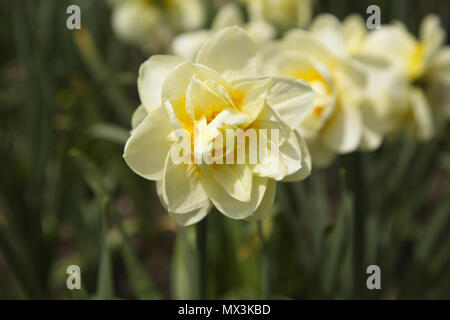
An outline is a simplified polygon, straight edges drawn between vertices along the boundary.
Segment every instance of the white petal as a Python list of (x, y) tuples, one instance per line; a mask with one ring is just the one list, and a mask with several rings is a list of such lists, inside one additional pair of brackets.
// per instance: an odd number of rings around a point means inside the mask
[(178, 65), (169, 73), (164, 81), (162, 88), (162, 101), (168, 113), (173, 127), (177, 129), (193, 129), (193, 120), (187, 112), (186, 105), (186, 96), (188, 88), (192, 78), (194, 77), (200, 80), (212, 80), (222, 85), (226, 85), (226, 84), (217, 73), (207, 67), (186, 61)]
[(169, 216), (170, 216), (175, 220), (177, 224), (184, 227), (187, 226), (194, 224), (202, 220), (209, 212), (213, 206), (211, 202), (208, 201), (204, 206), (191, 212), (180, 214), (169, 212)]
[(295, 132), (300, 148), (301, 154), (301, 165), (299, 169), (291, 174), (286, 176), (282, 181), (285, 182), (289, 182), (300, 181), (305, 179), (311, 174), (312, 166), (312, 161), (311, 157), (310, 152), (306, 143), (302, 136), (296, 131)]
[(253, 40), (239, 27), (229, 27), (221, 30), (205, 42), (198, 52), (196, 59), (196, 63), (202, 64), (211, 68), (219, 73), (224, 75), (227, 79), (231, 79), (237, 76), (253, 73), (257, 71), (256, 51), (256, 46)]
[(437, 51), (441, 47), (445, 40), (445, 32), (442, 28), (439, 16), (435, 15), (429, 15), (424, 18), (421, 24), (420, 29), (420, 41), (423, 43), (426, 57), (429, 58), (433, 56)]
[(290, 128), (284, 121), (278, 113), (269, 105), (265, 103), (257, 119), (251, 124), (251, 128), (258, 129), (266, 129), (268, 133), (272, 130), (278, 130), (278, 135), (279, 141), (277, 141), (276, 145), (280, 146), (288, 139), (291, 132)]
[[(203, 219), (209, 212), (212, 207), (212, 203), (208, 200), (201, 207), (190, 212), (179, 214), (171, 212), (168, 212), (169, 216), (173, 218), (178, 225), (183, 226), (188, 226), (196, 223)], [(162, 180), (158, 180), (156, 184), (157, 193), (161, 202), (166, 210), (167, 212), (168, 208), (167, 203), (165, 202), (162, 189)]]
[(293, 129), (298, 128), (305, 117), (306, 117), (313, 105), (314, 93), (310, 85), (306, 82), (299, 79), (295, 79), (286, 77), (277, 77), (274, 84), (267, 95), (267, 102), (275, 111), (279, 113), (284, 121)]
[(270, 210), (272, 207), (275, 198), (276, 192), (276, 181), (269, 179), (267, 182), (267, 186), (262, 200), (256, 211), (250, 216), (245, 219), (248, 221), (257, 221), (263, 219)]
[(261, 19), (257, 20), (253, 20), (249, 21), (245, 27), (245, 31), (250, 35), (257, 45), (260, 45), (276, 37), (276, 29), (269, 23), (264, 20)]
[(217, 183), (230, 195), (235, 199), (244, 202), (249, 202), (251, 197), (252, 187), (252, 172), (249, 167), (245, 164), (216, 164), (218, 165), (206, 166), (202, 167), (203, 170), (212, 176)]
[(371, 151), (377, 149), (381, 145), (384, 131), (385, 131), (385, 119), (378, 114), (374, 110), (375, 106), (368, 101), (360, 104), (361, 116), (363, 124), (363, 130), (359, 148), (362, 150)]
[(238, 26), (244, 23), (244, 18), (238, 6), (234, 3), (230, 3), (220, 8), (214, 20), (211, 28), (216, 31), (220, 30), (224, 28), (234, 26)]
[(293, 29), (286, 33), (282, 41), (282, 45), (284, 49), (290, 50), (294, 50), (307, 55), (314, 57), (323, 63), (328, 64), (333, 64), (335, 58), (319, 40), (315, 38), (312, 34), (304, 30), (298, 29)]
[(144, 106), (142, 105), (140, 105), (134, 112), (132, 116), (131, 125), (133, 130), (143, 121), (148, 114), (148, 113)]
[(287, 173), (287, 168), (282, 158), (280, 148), (280, 143), (272, 137), (272, 132), (269, 131), (265, 132), (263, 130), (259, 130), (258, 135), (258, 163), (251, 166), (253, 172), (256, 176), (274, 179), (278, 181), (283, 179)]
[(412, 88), (410, 94), (411, 103), (413, 115), (416, 122), (418, 131), (418, 135), (421, 140), (429, 140), (434, 134), (434, 125), (433, 118), (430, 106), (424, 93), (422, 89), (416, 88)]
[(336, 55), (346, 55), (347, 51), (344, 39), (343, 34), (340, 29), (341, 25), (338, 19), (334, 16), (330, 14), (321, 14), (315, 18), (313, 23), (310, 28), (313, 35), (332, 53)]
[(356, 150), (360, 142), (362, 131), (362, 124), (361, 117), (356, 107), (358, 106), (346, 104), (338, 106), (334, 113), (326, 124), (321, 134), (323, 142), (327, 145), (327, 147), (339, 153), (348, 153)]
[(139, 175), (147, 179), (154, 180), (162, 179), (165, 160), (172, 143), (170, 137), (172, 129), (168, 116), (164, 108), (160, 106), (153, 109), (138, 126), (133, 131), (125, 146), (124, 153), (124, 159), (130, 168)]
[(208, 85), (208, 82), (204, 82), (196, 79), (194, 75), (189, 85), (186, 96), (186, 105), (187, 111), (191, 118), (197, 121), (204, 117), (208, 119), (213, 119), (218, 114), (226, 108), (229, 107), (229, 103), (226, 97), (219, 92), (213, 85)]
[[(196, 165), (183, 163), (179, 164), (173, 163), (172, 154), (169, 153), (166, 160), (162, 186), (162, 194), (167, 206), (168, 211), (181, 214), (190, 212), (203, 206), (208, 199), (199, 180), (200, 172), (199, 168)], [(175, 148), (171, 148), (171, 152), (175, 152)]]
[(203, 173), (200, 178), (204, 189), (213, 203), (220, 212), (229, 217), (235, 219), (243, 219), (253, 214), (263, 199), (267, 184), (267, 179), (258, 177), (253, 177), (251, 198), (249, 202), (241, 202), (232, 197), (207, 173)]
[(200, 30), (194, 31), (184, 33), (176, 36), (172, 42), (172, 51), (178, 56), (183, 57), (191, 61), (194, 61), (196, 55), (199, 50), (206, 40), (211, 36), (211, 32), (208, 30)]
[(360, 53), (362, 49), (363, 51), (364, 42), (368, 32), (365, 22), (361, 16), (357, 14), (353, 14), (344, 19), (342, 26), (342, 30), (345, 42), (350, 54)]
[(161, 93), (163, 83), (166, 77), (174, 67), (183, 61), (183, 59), (179, 57), (167, 55), (154, 55), (141, 65), (139, 71), (138, 84), (138, 90), (141, 101), (145, 108), (149, 111), (153, 108), (161, 105)]

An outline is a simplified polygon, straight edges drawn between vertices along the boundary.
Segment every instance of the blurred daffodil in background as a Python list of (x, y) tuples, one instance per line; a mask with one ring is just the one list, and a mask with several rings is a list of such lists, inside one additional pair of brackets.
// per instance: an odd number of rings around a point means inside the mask
[(246, 4), (251, 19), (262, 19), (268, 21), (277, 27), (280, 31), (284, 31), (290, 28), (301, 27), (306, 27), (310, 22), (313, 16), (313, 7), (315, 0), (240, 0)]
[(250, 35), (257, 45), (262, 44), (276, 36), (276, 28), (262, 18), (255, 18), (246, 23), (243, 16), (242, 12), (236, 3), (230, 3), (220, 8), (215, 17), (210, 29), (205, 29), (187, 32), (179, 35), (172, 41), (172, 50), (174, 54), (189, 59), (193, 60), (201, 46), (212, 34), (226, 27), (235, 26), (240, 26)]
[(112, 7), (112, 27), (117, 36), (124, 41), (137, 46), (146, 52), (159, 51), (166, 49), (169, 45), (171, 38), (176, 34), (183, 31), (202, 27), (206, 21), (206, 9), (203, 0), (166, 0), (162, 1), (150, 0), (109, 0)]

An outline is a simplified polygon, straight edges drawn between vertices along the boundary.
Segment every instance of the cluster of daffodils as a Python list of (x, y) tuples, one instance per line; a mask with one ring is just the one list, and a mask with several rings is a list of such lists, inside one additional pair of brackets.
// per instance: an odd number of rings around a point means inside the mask
[[(154, 55), (140, 67), (138, 88), (141, 104), (133, 114), (131, 135), (125, 146), (124, 157), (130, 168), (144, 178), (156, 181), (158, 194), (165, 208), (179, 225), (189, 225), (197, 222), (206, 216), (213, 206), (230, 218), (252, 220), (262, 219), (272, 206), (277, 182), (299, 181), (309, 176), (312, 167), (327, 167), (337, 155), (377, 149), (386, 138), (400, 131), (412, 132), (421, 140), (431, 139), (435, 131), (436, 123), (446, 109), (450, 115), (450, 48), (444, 46), (445, 34), (436, 15), (424, 18), (418, 39), (411, 35), (403, 25), (396, 23), (368, 31), (361, 16), (350, 16), (342, 22), (328, 14), (319, 15), (310, 23), (313, 0), (241, 0), (248, 10), (248, 22), (244, 19), (240, 7), (233, 3), (223, 6), (215, 16), (210, 29), (197, 29), (179, 34), (171, 40), (170, 50), (174, 55)], [(144, 28), (154, 29), (149, 18), (145, 23), (138, 22), (138, 16), (155, 7), (152, 1), (123, 0), (116, 6), (141, 6), (132, 22), (124, 18), (121, 26), (133, 23), (141, 25), (131, 35), (137, 39), (152, 33)], [(178, 1), (172, 0), (169, 6), (176, 11)]]

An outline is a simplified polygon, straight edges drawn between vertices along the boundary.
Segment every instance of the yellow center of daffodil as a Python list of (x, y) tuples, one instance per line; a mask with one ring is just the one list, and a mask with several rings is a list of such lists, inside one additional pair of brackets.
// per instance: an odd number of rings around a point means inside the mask
[(414, 52), (411, 56), (408, 67), (408, 75), (411, 79), (415, 79), (420, 76), (420, 75), (422, 71), (424, 60), (424, 48), (423, 44), (419, 43), (418, 43), (415, 48)]

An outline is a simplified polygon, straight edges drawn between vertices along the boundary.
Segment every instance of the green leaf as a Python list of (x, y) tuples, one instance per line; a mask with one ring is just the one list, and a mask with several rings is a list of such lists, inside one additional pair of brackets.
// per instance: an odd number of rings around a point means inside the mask
[(103, 226), (102, 249), (97, 279), (97, 290), (95, 298), (104, 300), (108, 299), (112, 299), (114, 296), (114, 289), (112, 268), (111, 259), (111, 255), (110, 250), (107, 239), (107, 219), (109, 212), (109, 207), (110, 201), (108, 197), (105, 197), (103, 201)]
[(96, 195), (101, 198), (105, 197), (106, 192), (103, 179), (101, 173), (94, 163), (89, 159), (79, 150), (75, 149), (70, 149), (69, 154), (75, 161), (83, 177), (89, 186)]
[(194, 227), (181, 228), (176, 239), (172, 264), (172, 271), (171, 284), (172, 294), (175, 299), (198, 299), (199, 293), (198, 254), (196, 246), (196, 231)]
[(124, 144), (127, 140), (129, 136), (129, 131), (115, 125), (106, 123), (100, 123), (92, 126), (88, 131), (92, 137), (101, 139), (120, 144)]

